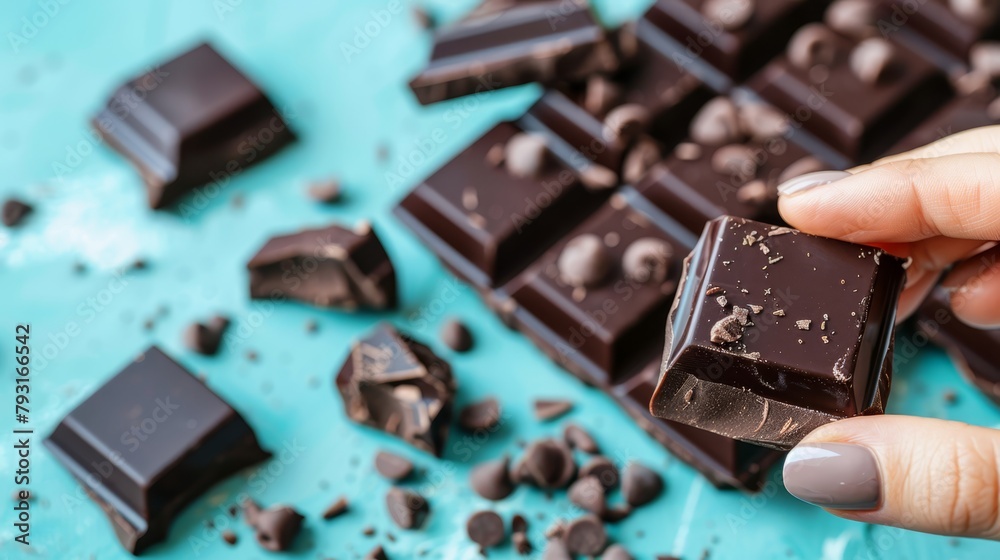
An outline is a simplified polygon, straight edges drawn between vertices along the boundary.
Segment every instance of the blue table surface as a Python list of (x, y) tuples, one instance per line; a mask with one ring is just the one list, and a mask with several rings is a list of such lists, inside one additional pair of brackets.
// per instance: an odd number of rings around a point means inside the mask
[[(382, 542), (391, 558), (406, 558), (425, 548), (431, 558), (477, 558), (476, 547), (465, 536), (464, 521), (473, 510), (492, 507), (504, 516), (529, 511), (536, 546), (551, 520), (579, 515), (561, 492), (551, 500), (527, 487), (496, 504), (472, 494), (466, 479), (471, 464), (517, 450), (516, 440), (557, 434), (561, 423), (539, 424), (530, 415), (534, 397), (570, 398), (578, 404), (569, 418), (589, 428), (616, 462), (640, 461), (662, 471), (669, 487), (663, 497), (609, 529), (612, 538), (627, 545), (638, 558), (666, 552), (692, 559), (710, 549), (712, 558), (996, 558), (998, 544), (933, 536), (839, 520), (786, 494), (775, 468), (763, 494), (717, 490), (646, 436), (608, 397), (577, 382), (490, 314), (470, 288), (456, 281), (390, 212), (406, 191), (499, 120), (518, 116), (539, 94), (535, 85), (425, 107), (419, 106), (405, 85), (428, 57), (430, 39), (411, 15), (411, 1), (381, 0), (286, 3), (236, 0), (152, 2), (45, 0), (7, 0), (0, 10), (0, 195), (18, 195), (35, 203), (37, 210), (20, 230), (0, 229), (0, 316), (7, 341), (0, 355), (11, 367), (14, 324), (31, 323), (34, 361), (30, 427), (34, 429), (30, 488), (35, 495), (29, 548), (13, 543), (13, 504), (2, 508), (0, 558), (127, 559), (103, 514), (40, 442), (67, 412), (141, 351), (155, 343), (174, 356), (244, 414), (266, 447), (288, 453), (217, 485), (181, 513), (165, 542), (148, 551), (147, 558), (267, 558), (247, 527), (223, 514), (238, 494), (247, 492), (263, 504), (289, 503), (307, 515), (305, 531), (287, 558), (346, 558)], [(257, 82), (286, 114), (300, 141), (271, 160), (234, 177), (209, 197), (190, 200), (182, 212), (152, 212), (139, 177), (122, 157), (93, 139), (86, 123), (118, 83), (206, 38)], [(354, 338), (384, 319), (419, 336), (452, 362), (460, 384), (459, 405), (496, 394), (507, 412), (502, 429), (484, 441), (453, 434), (447, 459), (437, 460), (379, 432), (349, 423), (331, 383)], [(291, 303), (272, 304), (248, 299), (246, 261), (269, 236), (334, 221), (352, 223), (370, 218), (398, 268), (402, 306), (398, 312), (348, 314)], [(996, 426), (1000, 411), (962, 379), (941, 351), (925, 347), (914, 357), (898, 357), (890, 411)], [(372, 472), (370, 459), (378, 448), (410, 456), (426, 473), (412, 484), (428, 497), (434, 512), (423, 531), (402, 531), (391, 525), (382, 498), (390, 484)], [(217, 357), (199, 357), (184, 348), (180, 333), (188, 323), (220, 312), (232, 316), (234, 334)], [(462, 317), (480, 342), (471, 353), (456, 356), (439, 343), (436, 330), (448, 316)], [(3, 388), (2, 494), (14, 491), (12, 382)], [(347, 192), (344, 204), (322, 208), (303, 195), (309, 180), (340, 176)], [(640, 13), (649, 0), (599, 2), (604, 19), (613, 23)], [(454, 18), (476, 2), (437, 0), (427, 6), (439, 18)], [(318, 514), (340, 494), (350, 498), (351, 512), (331, 522)], [(235, 530), (240, 541), (231, 548), (205, 522)], [(148, 270), (121, 272), (138, 257), (148, 260)], [(491, 559), (516, 556), (509, 544), (490, 552)], [(319, 322), (317, 334), (305, 334), (307, 320)], [(949, 405), (941, 395), (952, 388), (958, 402)], [(145, 319), (158, 316), (154, 330), (141, 328)], [(913, 338), (903, 335), (896, 347), (902, 351)], [(74, 272), (74, 263), (86, 264), (85, 274)], [(361, 535), (370, 524), (378, 534)]]

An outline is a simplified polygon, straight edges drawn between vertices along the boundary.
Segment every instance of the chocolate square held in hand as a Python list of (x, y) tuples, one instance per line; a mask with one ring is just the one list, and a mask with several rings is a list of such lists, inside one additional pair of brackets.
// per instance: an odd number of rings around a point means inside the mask
[(695, 237), (638, 196), (627, 197), (620, 193), (612, 196), (609, 202), (555, 245), (533, 265), (502, 289), (510, 298), (509, 303), (500, 303), (501, 312), (509, 315), (512, 322), (556, 361), (590, 384), (604, 387), (642, 366), (659, 351), (659, 341), (646, 335), (662, 327), (681, 273), (681, 260), (693, 246)]
[(319, 306), (355, 310), (361, 308), (382, 310), (395, 307), (397, 299), (396, 280), (394, 268), (375, 232), (367, 222), (361, 222), (352, 230), (336, 225), (275, 237), (269, 240), (247, 264), (250, 274), (250, 293), (252, 298), (295, 299)]
[(210, 182), (226, 181), (250, 165), (265, 159), (292, 141), (294, 136), (271, 103), (257, 87), (208, 44), (201, 45), (130, 81), (116, 91), (105, 108), (91, 122), (103, 139), (129, 159), (138, 168), (147, 187), (150, 207), (158, 209), (174, 203), (186, 192)]
[(613, 71), (618, 65), (617, 49), (607, 34), (590, 12), (586, 0), (553, 0), (545, 2), (519, 2), (507, 7), (478, 13), (436, 32), (430, 64), (409, 83), (421, 104), (427, 104), (451, 98), (534, 82), (581, 79), (595, 72)]
[(764, 483), (764, 477), (769, 467), (784, 456), (782, 452), (725, 437), (684, 424), (655, 417), (650, 414), (649, 405), (659, 378), (660, 359), (655, 359), (639, 372), (612, 388), (611, 394), (636, 422), (641, 427), (662, 445), (683, 461), (693, 466), (718, 488), (732, 487), (748, 491), (759, 491)]
[(266, 459), (270, 454), (261, 449), (253, 432), (241, 416), (207, 387), (154, 346), (111, 379), (65, 417), (45, 441), (46, 445), (107, 514), (120, 541), (129, 552), (136, 554), (165, 538), (170, 524), (182, 508), (213, 485), (241, 469)]
[(442, 455), (452, 413), (452, 404), (456, 387), (449, 364), (437, 356), (426, 346), (402, 334), (390, 325), (382, 323), (367, 336), (355, 343), (336, 377), (336, 386), (344, 402), (345, 412), (352, 421), (371, 426), (401, 438), (415, 447), (437, 455)]
[(585, 187), (570, 168), (555, 158), (548, 148), (546, 136), (536, 133), (526, 133), (512, 123), (501, 123), (489, 131), (418, 186), (402, 201), (396, 211), (397, 215), (429, 245), (443, 262), (460, 277), (482, 290), (501, 284), (522, 269), (583, 217), (599, 206), (610, 193)]
[(686, 262), (684, 275), (668, 319), (662, 374), (649, 408), (655, 416), (681, 422), (729, 437), (781, 449), (789, 449), (813, 429), (837, 419), (883, 412), (889, 389), (896, 305), (906, 277), (901, 260), (874, 248), (803, 234), (798, 231), (733, 217), (722, 217), (708, 223), (698, 244)]
[(785, 55), (777, 58), (752, 78), (748, 85), (780, 110), (793, 115), (810, 131), (849, 158), (857, 162), (870, 160), (888, 148), (916, 123), (926, 117), (949, 97), (951, 90), (942, 71), (922, 56), (902, 43), (876, 36), (858, 40), (839, 35), (823, 24), (810, 24), (798, 30), (789, 42)]
[(827, 159), (839, 159), (828, 153), (822, 157), (814, 155), (801, 144), (806, 135), (796, 130), (789, 116), (741, 91), (741, 95), (719, 96), (708, 102), (695, 116), (690, 126), (689, 139), (677, 146), (664, 162), (653, 167), (636, 188), (660, 208), (674, 216), (693, 232), (699, 233), (707, 221), (723, 215), (731, 215), (772, 222), (780, 222), (777, 206), (777, 186), (787, 179), (803, 174), (840, 166), (828, 164)]
[(643, 17), (679, 42), (689, 55), (699, 57), (720, 70), (732, 79), (741, 80), (749, 76), (781, 50), (795, 29), (809, 22), (819, 20), (829, 1), (823, 0), (658, 0)]

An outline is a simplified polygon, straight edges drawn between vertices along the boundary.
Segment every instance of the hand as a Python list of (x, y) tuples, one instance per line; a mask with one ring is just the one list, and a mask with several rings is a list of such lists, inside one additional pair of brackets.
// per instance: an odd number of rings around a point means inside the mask
[[(1000, 327), (1000, 268), (996, 266), (1000, 236), (1000, 130), (1000, 126), (976, 129), (952, 136), (911, 152), (893, 156), (842, 174), (823, 172), (794, 179), (780, 186), (779, 208), (785, 220), (805, 232), (882, 247), (892, 254), (913, 258), (899, 308), (901, 318), (911, 314), (937, 283), (943, 271), (954, 265), (941, 284), (951, 292), (953, 312), (960, 320), (980, 328)], [(785, 487), (794, 495), (844, 518), (934, 533), (1000, 540), (1000, 431), (942, 420), (886, 415), (845, 419), (816, 429), (788, 454), (784, 469)]]

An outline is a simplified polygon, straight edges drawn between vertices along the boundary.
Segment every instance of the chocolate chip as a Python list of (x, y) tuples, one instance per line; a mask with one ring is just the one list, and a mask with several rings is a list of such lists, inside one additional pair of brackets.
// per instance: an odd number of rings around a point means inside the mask
[(370, 526), (367, 526), (362, 529), (362, 534), (365, 536), (371, 536), (375, 535), (376, 531), (374, 527)]
[(511, 494), (514, 487), (509, 474), (509, 458), (504, 457), (501, 459), (484, 462), (472, 468), (470, 475), (470, 485), (477, 494), (486, 499), (495, 501), (503, 499)]
[(316, 333), (319, 329), (318, 323), (314, 320), (311, 319), (306, 321), (305, 325), (305, 329), (307, 333)]
[(536, 399), (533, 404), (536, 419), (543, 421), (551, 420), (559, 417), (567, 413), (572, 410), (574, 404), (570, 401), (562, 400)]
[(893, 45), (883, 38), (869, 38), (858, 44), (851, 53), (849, 62), (852, 72), (863, 82), (869, 84), (875, 84), (885, 79), (894, 64), (896, 54)]
[(516, 479), (533, 484), (543, 489), (554, 489), (566, 487), (573, 478), (576, 472), (576, 467), (571, 449), (562, 442), (551, 439), (544, 439), (533, 443), (526, 449), (522, 458), (515, 468)]
[(627, 503), (633, 507), (640, 507), (654, 500), (661, 494), (664, 488), (664, 482), (658, 473), (636, 462), (632, 462), (625, 469), (622, 479), (622, 493)]
[(583, 106), (590, 114), (598, 116), (603, 116), (615, 106), (618, 105), (618, 101), (621, 96), (621, 89), (616, 83), (604, 76), (600, 75), (595, 75), (588, 78), (584, 94)]
[(514, 532), (511, 538), (515, 550), (518, 554), (525, 555), (532, 553), (533, 548), (526, 532)]
[(831, 30), (822, 24), (814, 23), (802, 27), (793, 35), (788, 44), (786, 53), (789, 60), (794, 66), (804, 70), (808, 70), (817, 64), (832, 65), (837, 59), (836, 39)]
[(538, 177), (545, 168), (548, 154), (547, 142), (544, 136), (534, 133), (521, 132), (511, 137), (505, 146), (504, 159), (508, 172), (515, 177), (524, 178), (531, 178)]
[(627, 550), (621, 544), (615, 544), (608, 547), (604, 552), (600, 558), (600, 560), (633, 560), (633, 558)]
[(224, 333), (229, 324), (229, 320), (221, 316), (214, 317), (206, 324), (196, 322), (188, 326), (184, 333), (184, 341), (186, 346), (190, 349), (200, 354), (207, 355), (215, 355), (218, 351), (220, 347)]
[(744, 27), (753, 16), (755, 0), (706, 0), (703, 4), (701, 10), (707, 21), (722, 27), (725, 31), (735, 31)]
[(789, 165), (781, 172), (778, 179), (778, 183), (782, 183), (790, 179), (809, 173), (826, 170), (829, 168), (826, 164), (817, 158), (811, 155), (802, 157)]
[(386, 496), (386, 505), (391, 518), (401, 529), (413, 529), (421, 527), (429, 513), (429, 506), (426, 500), (419, 493), (394, 487), (390, 489)]
[(970, 48), (969, 59), (973, 70), (983, 75), (993, 78), (1000, 76), (1000, 42), (986, 41), (976, 43)]
[(650, 111), (644, 106), (637, 104), (623, 104), (609, 111), (604, 120), (602, 135), (604, 140), (609, 143), (618, 143), (624, 145), (628, 143), (646, 129), (651, 119)]
[(389, 560), (381, 545), (376, 546), (364, 556), (365, 560)]
[(273, 551), (284, 551), (289, 549), (293, 541), (300, 531), (304, 517), (289, 506), (277, 505), (261, 510), (257, 505), (249, 502), (253, 505), (244, 505), (245, 517), (248, 524), (254, 528), (256, 540), (263, 548)]
[(639, 183), (652, 167), (662, 159), (659, 145), (654, 141), (647, 138), (643, 138), (635, 143), (635, 144), (624, 157), (623, 165), (622, 178), (626, 183), (633, 184)]
[(553, 539), (548, 541), (542, 555), (542, 560), (573, 560), (573, 558), (570, 554), (567, 546), (561, 539)]
[(512, 533), (527, 533), (529, 528), (528, 520), (523, 516), (519, 514), (513, 514), (511, 521), (511, 529)]
[(602, 456), (596, 456), (587, 461), (580, 469), (579, 473), (579, 477), (593, 477), (599, 480), (606, 490), (612, 489), (618, 486), (619, 482), (619, 471), (612, 461), (606, 457)]
[(602, 521), (597, 517), (592, 515), (586, 515), (573, 521), (567, 526), (563, 539), (569, 552), (573, 554), (588, 555), (592, 556), (598, 554), (606, 547), (607, 537)]
[(468, 431), (487, 430), (491, 430), (499, 424), (500, 420), (500, 406), (496, 399), (491, 397), (479, 402), (473, 403), (466, 406), (459, 411), (458, 422), (460, 427)]
[(627, 505), (615, 505), (606, 508), (601, 518), (605, 521), (611, 523), (616, 523), (628, 517), (632, 513), (632, 508)]
[(741, 129), (746, 135), (759, 142), (763, 142), (784, 136), (788, 131), (790, 126), (788, 116), (771, 106), (763, 103), (750, 103), (740, 107), (738, 112)]
[(496, 546), (502, 542), (505, 536), (505, 531), (504, 522), (498, 514), (492, 511), (479, 511), (472, 514), (468, 519), (466, 525), (466, 530), (470, 539), (484, 549)]
[(572, 448), (588, 453), (594, 454), (599, 452), (598, 445), (592, 436), (583, 428), (575, 424), (571, 423), (565, 426), (563, 434), (564, 441)]
[(666, 280), (670, 271), (670, 260), (673, 256), (673, 246), (658, 238), (646, 237), (637, 240), (630, 244), (623, 254), (622, 261), (622, 269), (628, 279), (641, 283), (652, 281), (658, 283)]
[(409, 477), (412, 473), (414, 468), (413, 463), (403, 457), (384, 451), (380, 451), (376, 454), (374, 462), (376, 470), (384, 477), (393, 481), (399, 481)]
[(740, 322), (737, 317), (731, 315), (721, 319), (717, 322), (713, 326), (710, 332), (712, 343), (721, 344), (729, 342), (734, 342), (740, 339), (743, 335), (744, 327)]
[(702, 154), (702, 148), (698, 144), (691, 142), (682, 142), (675, 147), (674, 152), (674, 156), (681, 161), (694, 161), (699, 159)]
[(27, 203), (15, 198), (8, 198), (3, 204), (0, 214), (0, 219), (5, 226), (13, 228), (21, 224), (24, 219), (33, 211), (33, 207)]
[(1000, 10), (1000, 6), (996, 1), (990, 0), (949, 0), (948, 3), (953, 12), (967, 22), (977, 25), (987, 21), (992, 21), (997, 15)]
[(605, 488), (597, 478), (592, 476), (577, 479), (569, 488), (567, 495), (571, 503), (585, 510), (598, 515), (602, 515), (606, 506)]
[(220, 534), (225, 542), (230, 545), (235, 545), (237, 542), (237, 535), (233, 531), (229, 530), (225, 530)]
[(711, 100), (702, 107), (694, 117), (690, 126), (691, 137), (697, 142), (704, 145), (720, 145), (739, 141), (741, 138), (737, 109), (729, 98), (721, 96)]
[(756, 152), (752, 147), (742, 144), (730, 144), (717, 149), (711, 159), (711, 164), (714, 171), (721, 174), (737, 176), (744, 180), (754, 176), (757, 170)]
[(341, 197), (341, 187), (339, 181), (335, 179), (329, 179), (323, 181), (315, 182), (309, 185), (307, 192), (308, 196), (314, 201), (326, 204), (332, 204), (338, 202)]
[(471, 333), (464, 323), (456, 319), (450, 319), (443, 324), (440, 333), (440, 337), (443, 343), (456, 352), (466, 352), (472, 348), (474, 341)]
[(878, 4), (870, 0), (838, 0), (827, 8), (824, 18), (825, 23), (832, 29), (842, 34), (856, 38), (861, 38), (869, 36), (877, 32), (876, 24), (878, 19)]
[(619, 179), (618, 174), (604, 166), (596, 164), (590, 164), (578, 171), (578, 177), (581, 183), (589, 189), (598, 190), (608, 189), (617, 186)]
[(349, 504), (346, 497), (341, 496), (323, 511), (322, 516), (323, 520), (329, 520), (339, 516), (346, 512), (349, 508)]

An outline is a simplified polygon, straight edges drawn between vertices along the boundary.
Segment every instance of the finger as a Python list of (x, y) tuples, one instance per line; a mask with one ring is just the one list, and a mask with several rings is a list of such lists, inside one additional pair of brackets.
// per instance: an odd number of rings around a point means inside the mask
[(1000, 431), (950, 421), (902, 416), (865, 416), (833, 422), (814, 431), (787, 455), (783, 473), (785, 486), (796, 497), (825, 508), (839, 516), (860, 521), (940, 534), (1000, 539)]
[(996, 125), (972, 129), (943, 137), (936, 141), (921, 147), (905, 152), (885, 157), (869, 164), (857, 167), (852, 170), (856, 172), (872, 167), (913, 159), (925, 159), (967, 153), (1000, 153), (1000, 126)]
[[(830, 172), (800, 176), (779, 186), (779, 208), (786, 221), (807, 232), (862, 243), (885, 242), (912, 242), (939, 236), (967, 239), (992, 240), (1000, 238), (1000, 153), (951, 155), (925, 160), (908, 160), (869, 168), (854, 174), (842, 174), (838, 180), (829, 183)], [(823, 178), (819, 185), (811, 185), (811, 176)]]
[(1000, 327), (1000, 268), (997, 261), (1000, 256), (1000, 246), (996, 246), (959, 264), (953, 269), (942, 283), (943, 287), (951, 292), (951, 304), (956, 316), (965, 323), (978, 328), (993, 328)]
[(901, 323), (916, 311), (936, 284), (940, 276), (940, 272), (926, 272), (919, 277), (914, 283), (908, 285), (901, 294), (898, 304), (897, 320), (897, 324)]

